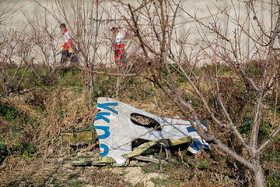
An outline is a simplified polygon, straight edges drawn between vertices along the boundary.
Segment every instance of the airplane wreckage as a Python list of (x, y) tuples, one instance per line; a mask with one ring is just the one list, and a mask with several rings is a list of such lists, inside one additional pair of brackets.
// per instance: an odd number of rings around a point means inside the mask
[[(98, 163), (91, 165), (102, 165), (111, 164), (120, 166), (127, 165), (130, 158), (146, 161), (151, 161), (156, 163), (161, 162), (157, 159), (140, 155), (153, 146), (158, 145), (164, 149), (166, 157), (163, 161), (168, 160), (170, 152), (167, 148), (189, 142), (191, 141), (191, 145), (187, 148), (192, 154), (196, 154), (203, 149), (211, 149), (207, 142), (200, 137), (195, 130), (187, 120), (165, 118), (157, 116), (113, 99), (100, 97), (97, 101), (97, 109), (100, 110), (95, 117), (94, 126), (99, 140), (100, 156)], [(138, 140), (142, 140), (144, 142), (133, 149), (132, 144)], [(63, 133), (64, 138), (69, 140), (74, 137), (69, 133)], [(73, 162), (73, 165), (87, 165), (87, 163), (76, 161), (78, 162)], [(201, 121), (206, 134), (207, 128), (205, 123)], [(85, 135), (80, 134), (81, 137)]]

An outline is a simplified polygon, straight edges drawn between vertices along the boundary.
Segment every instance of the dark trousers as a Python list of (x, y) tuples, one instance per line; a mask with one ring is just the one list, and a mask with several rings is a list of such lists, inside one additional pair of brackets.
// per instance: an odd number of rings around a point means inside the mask
[(62, 51), (61, 60), (61, 64), (65, 64), (63, 63), (67, 62), (68, 59), (72, 61), (70, 62), (76, 63), (80, 62), (79, 61), (78, 57), (73, 53), (69, 53), (69, 51), (65, 50)]

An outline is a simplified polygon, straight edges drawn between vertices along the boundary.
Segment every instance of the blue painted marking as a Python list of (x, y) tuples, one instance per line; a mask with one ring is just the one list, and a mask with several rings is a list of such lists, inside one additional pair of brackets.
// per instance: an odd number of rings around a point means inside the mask
[[(95, 116), (95, 120), (101, 120), (101, 119), (108, 123), (110, 123), (110, 119), (104, 116), (108, 116), (112, 115), (109, 113), (112, 112), (118, 115), (118, 111), (117, 111), (109, 107), (112, 106), (118, 106), (118, 103), (101, 103), (103, 104), (98, 103), (97, 106), (98, 108), (105, 109), (111, 112), (100, 112)], [(95, 129), (103, 130), (104, 132), (104, 134), (100, 135), (98, 135), (98, 139), (105, 139), (109, 137), (110, 135), (109, 126), (95, 126)], [(100, 151), (100, 156), (104, 157), (104, 156), (108, 155), (109, 151), (109, 147), (105, 144), (100, 144), (100, 150), (103, 149), (103, 152)]]
[(192, 148), (197, 151), (198, 151), (201, 150), (196, 147), (195, 143), (193, 143), (189, 146)]
[(115, 110), (109, 107), (110, 106), (118, 106), (118, 103), (102, 103), (104, 104), (97, 103), (97, 107), (104, 109), (106, 109), (116, 114), (118, 114), (118, 111)]
[(196, 132), (196, 130), (191, 126), (189, 127), (187, 127), (187, 131), (190, 133), (192, 132)]
[(109, 147), (108, 146), (104, 144), (100, 144), (100, 149), (103, 148), (103, 152), (101, 153), (100, 151), (100, 156), (104, 157), (105, 156), (109, 153)]
[(107, 122), (108, 123), (110, 123), (110, 120), (107, 118), (103, 116), (110, 116), (110, 113), (108, 112), (100, 112), (96, 114), (98, 115), (95, 116), (95, 121), (102, 119), (103, 120)]
[(201, 120), (200, 119), (200, 123), (207, 128), (207, 124), (205, 123)]
[(193, 139), (193, 143), (189, 146), (192, 148), (196, 150), (197, 151), (201, 150), (202, 144), (198, 139), (194, 138)]
[(196, 150), (197, 151), (201, 150), (202, 148), (205, 149), (209, 149), (209, 145), (203, 143), (199, 140), (197, 138), (193, 138), (193, 143), (189, 146), (192, 148)]
[(96, 131), (98, 129), (105, 131), (104, 132), (104, 134), (102, 135), (98, 135), (98, 138), (101, 139), (105, 139), (109, 137), (110, 135), (109, 126), (95, 126)]

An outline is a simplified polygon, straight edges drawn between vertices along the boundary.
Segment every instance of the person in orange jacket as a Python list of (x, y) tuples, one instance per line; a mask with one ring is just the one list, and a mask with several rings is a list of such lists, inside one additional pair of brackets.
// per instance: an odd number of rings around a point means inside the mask
[(124, 47), (125, 45), (124, 38), (123, 34), (120, 33), (118, 28), (116, 27), (112, 27), (114, 28), (111, 28), (112, 33), (115, 38), (114, 49), (115, 54), (114, 55), (115, 63), (119, 65), (122, 65), (125, 61), (126, 54), (125, 53)]

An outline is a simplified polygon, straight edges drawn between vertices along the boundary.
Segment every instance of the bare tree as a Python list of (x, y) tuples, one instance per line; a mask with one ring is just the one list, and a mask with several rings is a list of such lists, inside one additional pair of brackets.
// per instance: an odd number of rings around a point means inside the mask
[(40, 57), (37, 61), (41, 64), (45, 65), (47, 68), (47, 74), (52, 75), (59, 66), (57, 61), (58, 47), (59, 40), (58, 39), (58, 25), (54, 25), (50, 24), (51, 21), (49, 20), (48, 13), (45, 9), (42, 9), (43, 14), (39, 17), (39, 16), (30, 17), (23, 13), (28, 23), (28, 29), (30, 33), (30, 37), (32, 37), (32, 40), (35, 45), (33, 52), (38, 53)]
[[(259, 142), (259, 134), (262, 115), (264, 110), (266, 94), (273, 89), (277, 79), (279, 66), (275, 63), (278, 58), (276, 42), (280, 29), (280, 4), (277, 0), (275, 6), (278, 7), (277, 19), (272, 30), (266, 30), (260, 20), (253, 3), (248, 5), (252, 13), (247, 15), (253, 17), (253, 21), (257, 22), (253, 28), (254, 33), (250, 33), (244, 28), (244, 24), (238, 19), (239, 16), (236, 10), (236, 18), (227, 13), (224, 15), (235, 24), (236, 28), (233, 37), (227, 36), (219, 23), (218, 15), (224, 11), (216, 6), (217, 14), (212, 13), (213, 10), (209, 10), (212, 21), (206, 24), (200, 19), (184, 10), (180, 1), (159, 0), (151, 2), (149, 1), (140, 1), (137, 8), (119, 1), (114, 1), (117, 5), (129, 15), (123, 15), (130, 28), (136, 35), (143, 54), (142, 62), (145, 73), (145, 77), (159, 86), (181, 112), (192, 124), (200, 136), (210, 143), (250, 169), (254, 173), (256, 186), (265, 186), (263, 171), (260, 156), (265, 149), (273, 140), (280, 131), (280, 126), (278, 122), (270, 138), (263, 142)], [(250, 107), (243, 107), (241, 112), (253, 114), (253, 119), (251, 137), (248, 139), (241, 134), (238, 129), (242, 120), (242, 116), (236, 116), (231, 111), (233, 107), (238, 107), (228, 103), (229, 97), (227, 94), (233, 94), (232, 91), (225, 87), (224, 81), (225, 79), (221, 71), (221, 65), (227, 66), (234, 75), (230, 80), (230, 84), (235, 85), (241, 84), (240, 89), (244, 90), (244, 95), (250, 97), (243, 101), (249, 103)], [(180, 12), (186, 14), (196, 22), (200, 38), (200, 44), (196, 44), (196, 58), (190, 58), (191, 55), (184, 50), (187, 48), (193, 48), (187, 42), (187, 38), (180, 38), (176, 33), (176, 26), (180, 26), (177, 20)], [(254, 75), (247, 71), (250, 63), (246, 63), (247, 56), (241, 43), (242, 35), (246, 35), (253, 42), (254, 56), (257, 60), (262, 68), (258, 75)], [(200, 68), (200, 73), (195, 72), (195, 64), (198, 54), (202, 54), (208, 57), (208, 62), (214, 64), (215, 70), (210, 73)], [(224, 143), (220, 137), (225, 134), (231, 134), (235, 137), (246, 152), (246, 155), (236, 151)], [(207, 136), (202, 128), (200, 120), (204, 116), (206, 111), (212, 122), (211, 126), (217, 126), (220, 132), (210, 132)], [(188, 82), (188, 88), (178, 86), (176, 74), (178, 74)], [(216, 107), (209, 101), (209, 90), (215, 101)], [(194, 105), (198, 100), (201, 106), (198, 108)], [(144, 29), (150, 31), (148, 36)], [(189, 60), (196, 59), (195, 63)], [(192, 123), (193, 119), (197, 124)], [(203, 112), (199, 111), (200, 108)]]
[(15, 5), (17, 4), (13, 3), (11, 4), (13, 5), (5, 7), (1, 12), (0, 10), (0, 26), (7, 26), (12, 20), (15, 14), (20, 8), (16, 9), (15, 10)]
[[(3, 33), (2, 31), (1, 38), (2, 38), (1, 47), (1, 52), (0, 56), (1, 64), (0, 69), (1, 67), (1, 74), (2, 80), (4, 84), (4, 95), (8, 97), (11, 92), (18, 92), (23, 79), (25, 75), (27, 70), (33, 62), (34, 58), (31, 54), (34, 45), (29, 37), (22, 37), (25, 35), (24, 31), (20, 32), (11, 29)], [(11, 73), (7, 70), (10, 68), (16, 69)], [(22, 74), (19, 76), (19, 70), (24, 69)]]
[[(100, 21), (99, 17), (102, 17), (99, 12), (99, 6), (100, 2), (97, 0), (95, 2), (87, 1), (81, 1), (73, 2), (69, 3), (64, 1), (56, 1), (56, 5), (58, 8), (61, 15), (60, 22), (65, 22), (69, 26), (74, 42), (78, 49), (78, 53), (80, 54), (80, 63), (91, 71), (94, 71), (94, 66), (98, 56), (97, 54), (97, 50), (99, 46), (98, 38), (100, 26)], [(87, 84), (89, 92), (89, 98), (88, 102), (90, 109), (92, 106), (93, 99), (92, 97), (93, 93), (94, 79), (93, 74), (89, 72), (88, 75), (88, 79)]]

